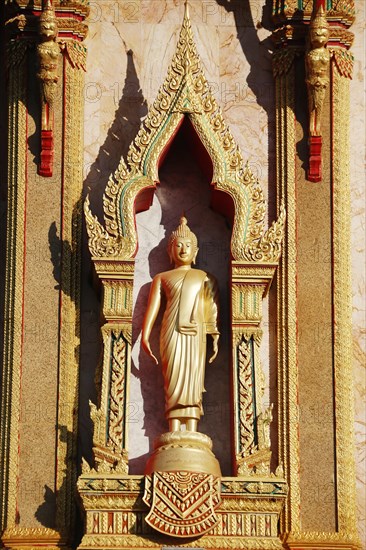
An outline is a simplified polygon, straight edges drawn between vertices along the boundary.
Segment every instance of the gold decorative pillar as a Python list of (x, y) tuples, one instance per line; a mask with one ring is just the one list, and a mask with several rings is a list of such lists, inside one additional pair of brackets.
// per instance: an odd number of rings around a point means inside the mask
[(349, 95), (349, 89), (353, 60), (349, 50), (354, 35), (348, 30), (354, 19), (354, 1), (329, 0), (323, 3), (329, 28), (327, 48), (330, 54), (329, 81), (321, 113), (322, 137), (322, 175), (315, 181), (307, 176), (308, 154), (306, 144), (309, 124), (305, 86), (305, 41), (315, 2), (274, 2), (274, 19), (277, 26), (273, 36), (277, 49), (274, 54), (274, 73), (276, 81), (277, 181), (278, 206), (284, 201), (288, 213), (282, 258), (278, 276), (278, 368), (279, 412), (279, 454), (290, 490), (281, 520), (281, 533), (287, 548), (359, 548), (356, 523), (353, 430), (353, 414), (350, 281)]
[[(95, 264), (96, 271), (102, 283), (103, 293), (103, 315), (106, 323), (102, 326), (103, 346), (104, 351), (101, 382), (98, 401), (98, 407), (91, 403), (91, 417), (94, 425), (93, 448), (95, 460), (95, 468), (97, 472), (118, 472), (124, 475), (128, 473), (127, 417), (126, 410), (128, 401), (129, 378), (131, 359), (132, 318), (132, 299), (134, 268), (134, 261), (112, 261), (104, 262), (95, 258)], [(84, 471), (88, 471), (88, 466), (84, 462)]]
[(260, 361), (260, 345), (262, 337), (260, 326), (262, 318), (262, 302), (268, 291), (276, 270), (276, 265), (251, 264), (238, 261), (232, 261), (232, 302), (233, 362), (232, 379), (234, 410), (234, 433), (236, 469), (238, 475), (247, 475), (251, 473), (270, 474), (270, 464), (271, 456), (269, 430), (272, 417), (272, 406), (263, 410), (263, 399), (265, 380)]
[(75, 518), (76, 448), (78, 399), (81, 212), (83, 121), (83, 85), (86, 51), (82, 43), (87, 29), (83, 21), (89, 10), (83, 2), (68, 4), (54, 2), (55, 14), (58, 23), (59, 79), (54, 101), (54, 171), (51, 178), (43, 178), (37, 172), (40, 156), (41, 102), (37, 73), (39, 67), (36, 54), (39, 21), (43, 7), (39, 1), (31, 4), (21, 1), (6, 4), (7, 77), (8, 87), (8, 134), (9, 138), (6, 255), (4, 350), (2, 368), (0, 478), (1, 504), (1, 541), (8, 548), (29, 548), (40, 544), (46, 548), (66, 547), (72, 544)]

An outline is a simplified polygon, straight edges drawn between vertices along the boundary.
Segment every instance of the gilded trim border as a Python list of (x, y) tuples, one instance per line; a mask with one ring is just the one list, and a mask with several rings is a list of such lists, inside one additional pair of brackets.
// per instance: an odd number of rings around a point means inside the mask
[(334, 289), (334, 359), (336, 458), (338, 525), (339, 532), (358, 538), (357, 533), (355, 485), (354, 432), (354, 407), (352, 361), (353, 356), (352, 339), (351, 271), (351, 256), (350, 252), (351, 234), (350, 174), (349, 159), (350, 84), (349, 79), (341, 76), (334, 62), (332, 66), (333, 100), (333, 137), (332, 160), (333, 206), (333, 267)]
[(0, 530), (10, 523), (15, 523), (17, 511), (17, 485), (19, 457), (18, 450), (18, 435), (20, 415), (21, 371), (22, 356), (23, 292), (23, 281), (24, 259), (26, 182), (27, 119), (25, 79), (26, 71), (26, 45), (24, 45), (23, 59), (19, 60), (19, 53), (16, 48), (9, 52), (9, 109), (8, 118), (9, 122), (8, 169), (8, 202), (6, 244), (5, 307), (4, 334), (4, 345), (1, 408), (1, 423), (0, 432), (1, 444), (0, 455), (2, 492), (1, 497), (1, 521)]
[(63, 112), (64, 122), (63, 137), (62, 204), (60, 237), (62, 241), (60, 316), (59, 381), (58, 396), (58, 422), (56, 489), (57, 493), (56, 524), (58, 528), (68, 527), (70, 537), (75, 513), (76, 461), (76, 455), (78, 412), (79, 351), (80, 339), (80, 283), (82, 224), (82, 166), (80, 162), (83, 152), (83, 102), (82, 95), (84, 75), (82, 70), (73, 67), (64, 55)]
[(287, 214), (283, 252), (278, 275), (278, 322), (279, 450), (280, 459), (283, 463), (286, 477), (290, 487), (289, 498), (282, 515), (281, 532), (289, 548), (299, 548), (303, 542), (305, 546), (320, 547), (327, 543), (344, 548), (359, 548), (356, 517), (353, 430), (352, 326), (351, 322), (350, 219), (349, 122), (350, 113), (349, 78), (340, 74), (335, 62), (332, 61), (332, 103), (333, 107), (332, 152), (333, 211), (332, 215), (333, 279), (334, 370), (336, 469), (337, 530), (333, 532), (302, 532), (300, 520), (300, 488), (298, 480), (300, 460), (298, 435), (299, 413), (297, 402), (297, 346), (296, 323), (296, 231), (295, 115), (294, 102), (295, 70), (293, 64), (286, 75), (276, 77), (277, 173), (277, 207), (284, 200)]
[(279, 445), (279, 462), (283, 464), (285, 476), (291, 489), (281, 519), (281, 532), (286, 533), (300, 527), (299, 443), (298, 437), (299, 415), (297, 392), (298, 384), (297, 361), (297, 334), (296, 325), (297, 321), (296, 288), (296, 211), (295, 196), (296, 184), (295, 163), (296, 147), (295, 124), (295, 69), (293, 64), (286, 75), (276, 78), (277, 157), (277, 209), (284, 200), (287, 214), (283, 252), (278, 274), (277, 317), (278, 329), (278, 401)]

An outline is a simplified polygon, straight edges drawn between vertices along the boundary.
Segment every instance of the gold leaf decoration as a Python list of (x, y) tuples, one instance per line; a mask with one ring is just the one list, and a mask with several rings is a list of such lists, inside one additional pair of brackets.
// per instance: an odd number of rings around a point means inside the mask
[(231, 250), (234, 260), (277, 263), (281, 250), (281, 237), (285, 218), (283, 208), (280, 218), (264, 233), (264, 221), (266, 206), (261, 187), (246, 163), (244, 167), (242, 155), (225, 121), (221, 110), (213, 96), (202, 69), (194, 41), (189, 17), (186, 12), (183, 22), (176, 50), (164, 81), (135, 139), (131, 144), (127, 156), (127, 163), (122, 158), (116, 172), (110, 176), (103, 198), (105, 229), (90, 211), (88, 198), (85, 204), (85, 213), (89, 238), (89, 247), (94, 259), (111, 257), (121, 260), (131, 260), (137, 251), (137, 236), (135, 220), (135, 200), (139, 192), (148, 188), (155, 188), (158, 181), (158, 162), (163, 152), (181, 124), (184, 117), (188, 118), (210, 157), (213, 165), (212, 187), (230, 195), (234, 203), (235, 211), (231, 245)]

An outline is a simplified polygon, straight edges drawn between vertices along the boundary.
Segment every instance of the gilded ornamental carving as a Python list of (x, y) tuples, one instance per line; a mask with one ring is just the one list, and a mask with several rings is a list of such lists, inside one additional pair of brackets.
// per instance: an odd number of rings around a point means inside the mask
[(236, 211), (233, 222), (231, 249), (234, 260), (249, 262), (276, 263), (280, 257), (285, 215), (282, 208), (279, 217), (268, 230), (263, 229), (266, 207), (261, 187), (252, 173), (248, 164), (243, 165), (242, 155), (224, 119), (220, 108), (210, 89), (202, 71), (193, 38), (189, 18), (185, 17), (176, 51), (164, 82), (128, 153), (127, 164), (122, 157), (116, 171), (109, 179), (103, 199), (105, 228), (91, 211), (88, 197), (84, 206), (91, 253), (94, 259), (111, 258), (118, 260), (131, 260), (136, 253), (137, 245), (134, 204), (135, 198), (142, 190), (155, 187), (158, 180), (158, 160), (176, 130), (187, 116), (212, 159), (214, 172), (211, 180), (216, 189), (229, 194), (234, 202)]
[[(126, 161), (121, 157), (117, 170), (110, 176), (103, 198), (104, 224), (92, 213), (88, 196), (84, 205), (90, 252), (103, 288), (103, 312), (105, 323), (103, 330), (104, 355), (101, 367), (101, 388), (97, 405), (91, 405), (91, 414), (94, 425), (94, 468), (85, 464), (78, 483), (87, 518), (86, 532), (80, 548), (93, 548), (96, 544), (124, 548), (138, 547), (142, 544), (156, 548), (177, 537), (193, 538), (187, 547), (198, 546), (194, 538), (200, 535), (199, 544), (207, 548), (281, 547), (276, 532), (276, 523), (286, 490), (281, 466), (273, 473), (270, 468), (271, 452), (269, 430), (273, 406), (263, 407), (264, 377), (260, 362), (262, 302), (268, 291), (280, 257), (285, 224), (285, 210), (280, 204), (278, 219), (265, 229), (266, 204), (261, 187), (242, 155), (204, 76), (194, 41), (187, 7), (177, 46), (166, 77), (129, 150)], [(187, 360), (180, 343), (164, 342), (171, 325), (165, 326), (161, 351), (166, 390), (166, 413), (171, 431), (160, 435), (146, 466), (144, 483), (121, 499), (119, 480), (128, 479), (128, 447), (125, 409), (128, 390), (131, 354), (132, 308), (131, 294), (134, 275), (134, 259), (138, 244), (135, 217), (135, 202), (141, 192), (155, 189), (159, 179), (158, 173), (159, 159), (186, 118), (208, 152), (213, 167), (212, 184), (215, 190), (229, 195), (235, 208), (232, 219), (230, 296), (232, 304), (232, 395), (234, 444), (233, 461), (237, 480), (253, 480), (249, 483), (227, 484), (228, 478), (222, 478), (219, 465), (211, 449), (211, 439), (196, 431), (200, 414), (203, 377), (197, 388), (197, 398), (190, 402), (184, 390), (175, 401), (172, 396), (182, 370), (191, 381), (185, 363), (175, 372), (168, 359), (177, 353)], [(175, 277), (179, 270), (196, 273), (190, 284), (199, 289), (211, 277), (201, 270), (190, 269), (196, 252), (194, 241), (183, 220), (173, 240), (179, 243), (184, 260), (170, 249), (176, 268), (155, 276), (143, 329), (143, 347), (153, 359), (148, 337), (156, 317), (161, 287), (175, 284)], [(196, 292), (192, 290), (193, 309), (188, 308), (191, 298), (181, 285), (185, 303), (174, 314), (178, 324), (192, 331), (196, 316), (191, 312), (200, 307)], [(212, 317), (208, 322), (214, 340), (213, 353), (217, 352), (218, 332), (217, 321)], [(110, 517), (101, 510), (106, 506), (112, 511)], [(204, 357), (203, 346), (193, 352)], [(229, 543), (223, 542), (228, 535), (235, 537)], [(207, 307), (217, 308), (214, 299)], [(169, 292), (167, 309), (172, 309)], [(185, 324), (179, 319), (188, 314)], [(193, 249), (187, 253), (188, 240)], [(100, 483), (100, 491), (92, 489)], [(266, 484), (270, 476), (274, 483)]]

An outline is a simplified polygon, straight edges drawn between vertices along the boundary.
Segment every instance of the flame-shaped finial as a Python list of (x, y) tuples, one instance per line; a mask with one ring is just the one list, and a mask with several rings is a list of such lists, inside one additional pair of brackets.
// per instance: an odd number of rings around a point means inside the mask
[(189, 5), (188, 0), (185, 0), (185, 8), (184, 17), (185, 19), (189, 19)]

